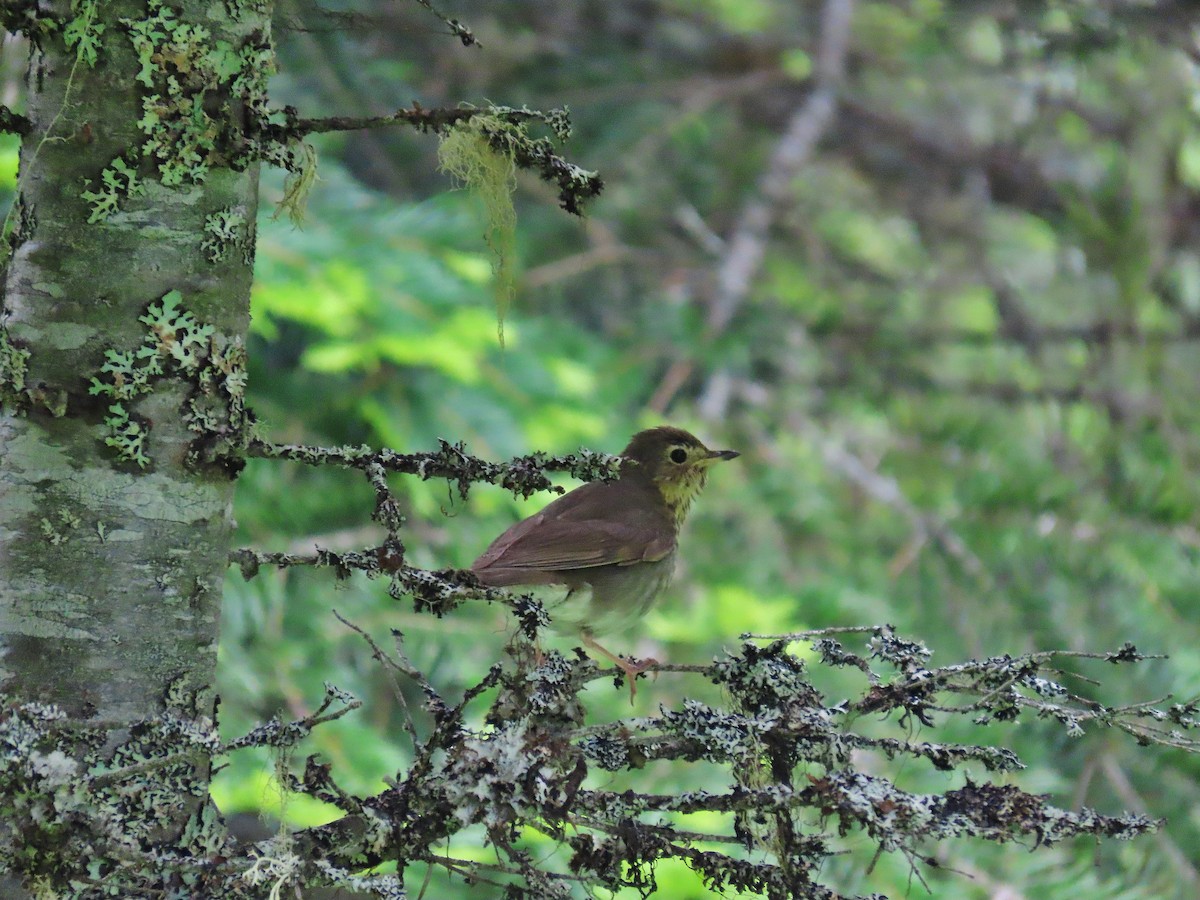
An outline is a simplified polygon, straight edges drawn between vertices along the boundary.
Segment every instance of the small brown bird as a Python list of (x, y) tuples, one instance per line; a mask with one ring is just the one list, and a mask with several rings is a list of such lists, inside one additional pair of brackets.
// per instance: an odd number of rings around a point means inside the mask
[(642, 616), (668, 585), (674, 568), (679, 530), (691, 504), (706, 483), (709, 468), (715, 461), (733, 459), (741, 454), (731, 450), (709, 450), (695, 436), (679, 428), (661, 426), (637, 433), (621, 453), (623, 460), (617, 480), (584, 484), (502, 533), (470, 567), (482, 584), (493, 587), (558, 586), (557, 596), (548, 604), (556, 630), (580, 633), (584, 645), (613, 661), (630, 678), (631, 696), (636, 674), (646, 667), (617, 657), (596, 642), (594, 635), (626, 629)]

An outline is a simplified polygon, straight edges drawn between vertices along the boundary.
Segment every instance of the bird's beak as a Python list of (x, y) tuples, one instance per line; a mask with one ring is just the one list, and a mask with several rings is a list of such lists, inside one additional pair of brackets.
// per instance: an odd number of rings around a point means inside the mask
[(733, 460), (741, 455), (739, 451), (729, 450), (715, 450), (713, 451), (709, 451), (707, 458), (713, 460)]

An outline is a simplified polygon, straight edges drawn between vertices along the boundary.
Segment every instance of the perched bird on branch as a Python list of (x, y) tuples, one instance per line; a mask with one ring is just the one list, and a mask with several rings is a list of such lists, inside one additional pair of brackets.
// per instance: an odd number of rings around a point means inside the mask
[(579, 633), (585, 646), (615, 663), (629, 677), (632, 697), (635, 676), (651, 663), (621, 659), (597, 643), (594, 636), (624, 630), (641, 618), (669, 584), (674, 568), (679, 530), (692, 503), (705, 485), (711, 464), (741, 455), (733, 450), (710, 450), (688, 431), (663, 425), (634, 435), (624, 450), (618, 478), (610, 482), (593, 482), (580, 486), (501, 534), (470, 567), (482, 584), (492, 587), (557, 587), (547, 605), (556, 630)]

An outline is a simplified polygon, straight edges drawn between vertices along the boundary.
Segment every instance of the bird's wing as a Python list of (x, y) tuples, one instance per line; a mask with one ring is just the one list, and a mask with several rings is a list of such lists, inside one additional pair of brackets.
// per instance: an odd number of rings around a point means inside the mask
[(561, 504), (562, 498), (538, 513), (514, 525), (496, 539), (471, 566), (478, 573), (501, 569), (562, 571), (608, 565), (626, 565), (663, 559), (676, 548), (674, 529), (657, 521), (643, 521), (638, 517), (623, 521), (590, 517), (589, 513), (597, 512), (592, 502), (591, 491), (571, 504)]

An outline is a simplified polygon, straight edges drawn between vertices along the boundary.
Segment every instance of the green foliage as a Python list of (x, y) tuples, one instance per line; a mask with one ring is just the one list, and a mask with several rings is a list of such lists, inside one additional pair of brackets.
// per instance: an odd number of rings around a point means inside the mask
[[(1177, 691), (1186, 700), (1200, 672), (1195, 606), (1200, 421), (1195, 407), (1200, 276), (1190, 222), (1197, 139), (1185, 61), (1129, 10), (1066, 4), (997, 17), (981, 6), (930, 2), (857, 4), (846, 102), (773, 220), (754, 288), (724, 334), (706, 333), (707, 300), (732, 229), (805, 92), (794, 83), (817, 56), (815, 7), (777, 3), (757, 25), (660, 4), (651, 23), (619, 2), (594, 15), (498, 12), (485, 23), (507, 49), (502, 64), (448, 57), (415, 27), (355, 44), (353, 71), (292, 48), (297, 106), (313, 101), (328, 76), (386, 108), (377, 76), (398, 66), (427, 93), (574, 101), (580, 157), (602, 163), (610, 188), (584, 230), (528, 204), (515, 243), (529, 288), (506, 318), (510, 352), (499, 353), (481, 310), (491, 267), (479, 224), (455, 196), (425, 203), (392, 201), (347, 176), (347, 168), (398, 193), (441, 190), (417, 146), (378, 136), (329, 140), (306, 231), (263, 222), (254, 299), (253, 402), (276, 438), (429, 450), (443, 436), (497, 458), (531, 450), (618, 449), (632, 431), (665, 418), (746, 453), (711, 482), (682, 540), (680, 572), (668, 598), (613, 649), (682, 663), (707, 661), (736, 633), (889, 621), (932, 640), (947, 657), (1135, 643), (1171, 655), (1128, 684), (1105, 683), (1111, 707)], [(413, 662), (441, 686), (467, 686), (499, 656), (509, 622), (498, 609), (472, 607), (432, 621), (363, 580), (292, 571), (229, 584), (221, 673), (227, 729), (306, 702), (329, 677), (369, 700), (361, 720), (337, 722), (308, 744), (365, 792), (409, 763), (397, 740), (400, 701), (351, 635), (330, 622), (331, 606), (379, 637), (399, 628)], [(1195, 895), (1169, 850), (1199, 846), (1200, 766), (1181, 755), (1142, 752), (1119, 739), (1066, 739), (1031, 721), (1003, 737), (989, 724), (955, 726), (962, 741), (1005, 742), (1029, 765), (1013, 780), (1072, 808), (1086, 802), (1112, 814), (1134, 802), (1170, 819), (1161, 844), (986, 848), (955, 842), (928, 848), (940, 867), (915, 864), (934, 898), (1094, 896), (1152, 900)], [(253, 461), (238, 487), (240, 540), (259, 549), (359, 548), (377, 540), (370, 490), (349, 474)], [(463, 504), (442, 485), (398, 477), (409, 562), (437, 567), (466, 564), (503, 528), (539, 505), (482, 488)], [(867, 872), (862, 841), (828, 863), (842, 892), (904, 896), (915, 874), (907, 860), (885, 856)], [(266, 756), (221, 774), (227, 804), (248, 807), (275, 770)], [(639, 689), (635, 714), (688, 699), (713, 700), (666, 674)], [(656, 871), (661, 896), (705, 897), (693, 871), (664, 865)], [(625, 693), (596, 684), (584, 695), (592, 720), (629, 714)], [(944, 791), (946, 775), (905, 770), (912, 791)], [(663, 791), (706, 789), (662, 767)], [(555, 46), (572, 47), (571, 70), (544, 64)], [(436, 881), (439, 897), (473, 896), (459, 881)], [(400, 162), (404, 175), (369, 168), (372, 154)], [(683, 367), (690, 373), (674, 393), (663, 387)]]
[(20, 139), (17, 135), (0, 134), (0, 190), (6, 206), (9, 199), (8, 194), (16, 188)]
[(778, 3), (773, 0), (703, 0), (695, 5), (732, 32), (753, 34), (769, 27), (773, 17), (779, 13)]
[[(466, 441), (486, 433), (509, 453), (535, 444), (522, 428), (537, 418), (524, 411), (555, 416), (560, 427), (555, 451), (601, 436), (608, 426), (593, 412), (598, 384), (586, 374), (611, 356), (578, 328), (557, 329), (553, 320), (534, 317), (509, 330), (509, 343), (518, 353), (501, 352), (480, 301), (489, 289), (488, 250), (463, 243), (462, 233), (472, 233), (466, 205), (456, 197), (414, 207), (397, 207), (367, 193), (336, 171), (325, 177), (311, 223), (301, 231), (264, 221), (260, 230), (258, 264), (262, 276), (254, 286), (252, 330), (268, 343), (259, 356), (270, 369), (277, 354), (287, 358), (297, 347), (299, 367), (289, 371), (284, 383), (320, 372), (324, 381), (343, 386), (330, 394), (330, 422), (320, 408), (314, 409), (317, 432), (339, 441), (362, 441), (415, 448), (432, 443), (443, 427), (441, 405), (427, 402), (435, 396), (455, 405)], [(270, 419), (274, 396), (260, 399), (260, 408)], [(355, 386), (366, 380), (381, 389), (370, 394)], [(496, 401), (504, 396), (518, 403), (508, 412)], [(545, 344), (550, 332), (558, 330), (553, 347)], [(544, 354), (523, 352), (534, 346), (548, 349)]]

